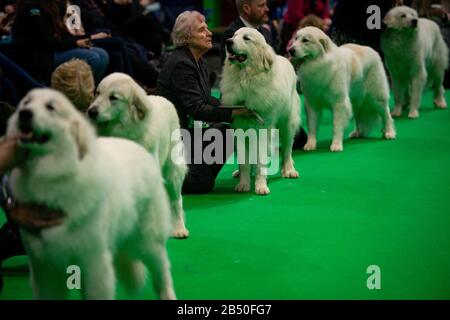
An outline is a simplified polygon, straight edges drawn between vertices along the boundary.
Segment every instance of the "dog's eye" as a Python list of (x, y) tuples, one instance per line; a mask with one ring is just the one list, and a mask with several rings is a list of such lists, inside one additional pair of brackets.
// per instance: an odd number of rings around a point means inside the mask
[(119, 98), (114, 95), (110, 95), (109, 98), (110, 101), (115, 101), (119, 99)]
[(246, 41), (250, 41), (251, 40), (248, 36), (244, 36), (243, 39)]
[(51, 112), (55, 111), (55, 107), (50, 103), (47, 103), (46, 106), (47, 110)]
[(406, 14), (402, 14), (401, 16), (402, 18), (406, 18)]
[(303, 38), (302, 41), (304, 43), (306, 43), (310, 41), (306, 38)]

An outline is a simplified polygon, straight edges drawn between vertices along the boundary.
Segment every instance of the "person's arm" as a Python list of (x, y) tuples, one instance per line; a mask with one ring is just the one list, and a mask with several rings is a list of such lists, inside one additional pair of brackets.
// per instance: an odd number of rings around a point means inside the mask
[(2, 176), (16, 164), (18, 160), (17, 153), (17, 138), (0, 138), (0, 177)]
[(198, 69), (193, 65), (187, 62), (182, 61), (175, 66), (172, 73), (171, 84), (174, 94), (177, 98), (177, 102), (180, 108), (184, 109), (193, 119), (201, 121), (214, 122), (232, 122), (232, 110), (219, 108), (210, 104), (205, 101), (198, 78)]

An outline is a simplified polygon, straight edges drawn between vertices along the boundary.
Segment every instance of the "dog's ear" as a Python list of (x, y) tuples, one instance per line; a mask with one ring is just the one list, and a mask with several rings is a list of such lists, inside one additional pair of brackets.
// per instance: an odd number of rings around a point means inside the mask
[(79, 121), (80, 120), (74, 120), (71, 124), (70, 131), (76, 143), (79, 157), (80, 160), (82, 160), (86, 154), (88, 150), (87, 132), (87, 128), (84, 128)]
[(270, 70), (271, 67), (274, 62), (275, 58), (275, 54), (272, 48), (268, 45), (266, 45), (263, 50), (262, 60), (263, 66), (266, 71)]
[(327, 38), (323, 38), (319, 39), (319, 42), (323, 48), (323, 49), (325, 53), (329, 52), (329, 51), (331, 48), (331, 41), (330, 39), (326, 37)]
[(147, 96), (144, 90), (138, 84), (134, 83), (133, 86), (134, 86), (133, 91), (133, 95), (130, 107), (130, 112), (131, 116), (134, 121), (139, 121), (144, 119), (149, 111), (147, 106), (148, 104), (147, 100)]
[(389, 26), (393, 23), (394, 23), (394, 18), (392, 14), (388, 13), (384, 18), (382, 22), (386, 25)]

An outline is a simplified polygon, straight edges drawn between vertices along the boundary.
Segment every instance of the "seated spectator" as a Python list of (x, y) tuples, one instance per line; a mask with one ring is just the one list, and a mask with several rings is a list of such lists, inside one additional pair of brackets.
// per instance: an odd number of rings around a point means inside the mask
[(65, 94), (78, 110), (85, 112), (92, 101), (94, 97), (95, 85), (91, 68), (85, 61), (77, 59), (73, 59), (62, 64), (56, 68), (51, 77), (51, 87)]
[[(225, 130), (230, 127), (226, 124), (232, 122), (235, 116), (254, 116), (251, 112), (242, 108), (233, 109), (221, 108), (220, 101), (211, 96), (211, 91), (208, 71), (205, 62), (202, 57), (212, 48), (211, 33), (206, 25), (204, 16), (195, 11), (186, 11), (178, 16), (173, 29), (172, 38), (176, 48), (162, 69), (157, 83), (156, 94), (167, 98), (175, 105), (180, 121), (181, 128), (188, 129), (194, 139), (198, 136), (193, 133), (193, 121), (207, 121), (210, 127), (220, 130), (225, 138)], [(195, 151), (198, 149), (193, 146), (202, 145), (200, 159), (203, 159), (203, 149), (202, 136), (197, 140), (191, 142), (191, 149), (185, 151), (190, 155), (190, 162), (189, 169), (183, 185), (183, 193), (210, 193), (214, 187), (216, 178), (227, 158), (224, 158), (221, 164), (213, 164), (209, 165), (205, 163), (194, 164)], [(225, 157), (229, 156), (224, 145)]]
[[(282, 50), (286, 49), (288, 43), (292, 37), (293, 33), (297, 30), (299, 24), (304, 18), (310, 14), (313, 14), (320, 18), (324, 20), (325, 25), (327, 26), (331, 25), (329, 0), (287, 0), (287, 7), (286, 11), (284, 15), (284, 19), (281, 34), (281, 46)], [(282, 51), (281, 54), (286, 54), (286, 51)]]
[(43, 82), (48, 85), (50, 82), (50, 77), (54, 67), (73, 58), (79, 58), (84, 60), (91, 65), (96, 81), (99, 81), (103, 76), (109, 61), (109, 57), (106, 51), (100, 48), (93, 47), (89, 38), (77, 39), (68, 33), (63, 23), (63, 19), (67, 5), (66, 0), (45, 1), (47, 0), (19, 0), (18, 3), (17, 15), (12, 30), (13, 39), (17, 49), (17, 58), (20, 65), (36, 79)]

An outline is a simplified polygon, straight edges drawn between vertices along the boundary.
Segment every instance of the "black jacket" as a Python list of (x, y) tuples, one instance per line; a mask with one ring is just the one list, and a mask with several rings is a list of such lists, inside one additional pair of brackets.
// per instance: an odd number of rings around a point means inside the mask
[(50, 14), (45, 11), (39, 4), (38, 0), (28, 0), (19, 8), (17, 14), (12, 30), (13, 40), (17, 50), (17, 62), (36, 79), (43, 81), (48, 85), (53, 67), (54, 52), (73, 49), (77, 47), (76, 40), (67, 32), (60, 37), (55, 37), (55, 31)]
[[(222, 36), (221, 47), (221, 52), (222, 64), (225, 60), (226, 56), (226, 50), (225, 43), (228, 39), (233, 37), (234, 33), (241, 28), (246, 26), (245, 25), (239, 16), (238, 18), (231, 23), (225, 31)], [(259, 27), (257, 30), (263, 35), (266, 41), (270, 46), (274, 47), (273, 38), (271, 33), (272, 32), (267, 29), (263, 27)]]
[(211, 96), (211, 91), (209, 79), (209, 74), (206, 65), (201, 58), (198, 65), (187, 47), (180, 47), (175, 50), (165, 64), (159, 75), (157, 83), (156, 94), (164, 97), (171, 101), (175, 106), (179, 116), (181, 128), (187, 129), (189, 124), (189, 116), (194, 120), (209, 122), (231, 122), (231, 110), (218, 108), (220, 101)]

